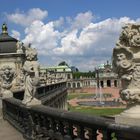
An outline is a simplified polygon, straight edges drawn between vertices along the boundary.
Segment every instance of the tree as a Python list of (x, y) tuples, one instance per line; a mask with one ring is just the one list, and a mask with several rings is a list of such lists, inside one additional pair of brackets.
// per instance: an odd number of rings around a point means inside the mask
[(64, 61), (63, 61), (59, 63), (58, 66), (68, 66), (68, 64)]
[(72, 73), (73, 72), (78, 72), (80, 70), (74, 66), (71, 66)]

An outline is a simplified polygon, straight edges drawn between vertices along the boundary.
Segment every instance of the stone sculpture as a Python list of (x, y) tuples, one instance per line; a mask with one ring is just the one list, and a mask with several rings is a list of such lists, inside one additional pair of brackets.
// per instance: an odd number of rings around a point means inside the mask
[(13, 94), (11, 90), (10, 90), (12, 86), (12, 82), (15, 76), (15, 72), (14, 69), (9, 66), (3, 66), (0, 70), (1, 84), (1, 94), (2, 98), (6, 98), (13, 97)]
[(118, 42), (117, 42), (116, 46), (113, 51), (113, 55), (112, 60), (114, 71), (118, 74), (121, 79), (122, 83), (122, 90), (120, 91), (120, 95), (122, 99), (126, 101), (128, 105), (126, 110), (119, 116), (116, 117), (116, 122), (121, 123), (132, 124), (136, 125), (140, 125), (140, 25), (134, 24), (126, 24), (128, 25), (124, 26)]
[(25, 87), (24, 99), (23, 99), (22, 103), (28, 105), (28, 106), (31, 105), (42, 104), (40, 103), (42, 102), (35, 98), (36, 91), (37, 93), (36, 86), (38, 85), (39, 81), (39, 63), (37, 61), (37, 53), (36, 49), (32, 48), (29, 46), (30, 47), (26, 47), (26, 51), (25, 52), (26, 56), (26, 60), (23, 66), (24, 74), (25, 72), (25, 77), (24, 81)]
[(19, 41), (18, 41), (16, 45), (17, 47), (17, 53), (23, 53), (23, 43)]

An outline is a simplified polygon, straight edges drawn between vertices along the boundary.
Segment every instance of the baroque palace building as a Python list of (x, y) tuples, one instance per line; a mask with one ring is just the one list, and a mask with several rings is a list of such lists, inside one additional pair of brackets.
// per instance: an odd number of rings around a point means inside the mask
[(97, 83), (97, 86), (101, 86), (102, 88), (109, 87), (120, 87), (121, 83), (120, 84), (120, 79), (119, 79), (117, 74), (113, 72), (113, 69), (111, 64), (109, 64), (108, 60), (106, 64), (102, 64), (97, 68), (99, 69), (95, 69), (95, 74), (96, 72), (95, 77), (95, 79)]
[(79, 77), (78, 78), (73, 75), (74, 72), (72, 71), (71, 67), (67, 66), (68, 65), (61, 66), (43, 67), (40, 68), (40, 73), (42, 73), (42, 75), (47, 75), (47, 78), (51, 77), (49, 78), (52, 80), (49, 80), (53, 83), (56, 82), (52, 79), (54, 79), (58, 81), (61, 79), (65, 79), (63, 80), (67, 81), (67, 88), (69, 89), (73, 89), (90, 88), (95, 88), (99, 86), (103, 87), (101, 88), (111, 87), (115, 87), (119, 88), (120, 86), (120, 78), (119, 80), (118, 75), (113, 72), (112, 66), (107, 60), (107, 62), (106, 64), (102, 64), (98, 66), (99, 67), (95, 69), (95, 76), (82, 76), (82, 75)]

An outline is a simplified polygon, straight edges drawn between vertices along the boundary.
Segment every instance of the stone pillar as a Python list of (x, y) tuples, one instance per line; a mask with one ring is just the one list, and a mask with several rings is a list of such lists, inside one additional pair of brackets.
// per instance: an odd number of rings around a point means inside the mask
[(102, 81), (104, 82), (104, 88), (108, 87), (107, 86), (107, 80)]
[(123, 100), (127, 102), (127, 109), (122, 113), (115, 118), (116, 123), (125, 124), (131, 125), (140, 126), (140, 25), (134, 24), (127, 24), (123, 29), (118, 42), (117, 42), (116, 46), (113, 51), (113, 57), (112, 63), (113, 61), (113, 66), (114, 72), (116, 72), (121, 79), (122, 85), (122, 90), (120, 91), (120, 95)]
[(111, 87), (114, 87), (114, 80), (111, 80)]

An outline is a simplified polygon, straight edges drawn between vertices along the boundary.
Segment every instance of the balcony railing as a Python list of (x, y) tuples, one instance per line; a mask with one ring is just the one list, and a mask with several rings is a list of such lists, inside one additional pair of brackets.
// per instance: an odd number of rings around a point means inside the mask
[(35, 106), (27, 107), (22, 104), (20, 100), (12, 98), (8, 98), (3, 100), (3, 113), (4, 119), (8, 121), (21, 132), (26, 139), (35, 140), (102, 140), (138, 140), (140, 137), (140, 127), (131, 126), (115, 124), (114, 120), (101, 117), (90, 116), (79, 113), (66, 111), (40, 105)]
[[(48, 85), (41, 86), (37, 87), (37, 94), (34, 96), (38, 99), (41, 100), (43, 104), (47, 104), (48, 105), (47, 103), (49, 102), (51, 98), (56, 97), (59, 93), (59, 97), (61, 94), (67, 94), (66, 89), (66, 82), (58, 82), (60, 83), (56, 83)], [(13, 91), (13, 96), (17, 99), (18, 99), (22, 100), (24, 95), (24, 90), (16, 90), (18, 91)]]

